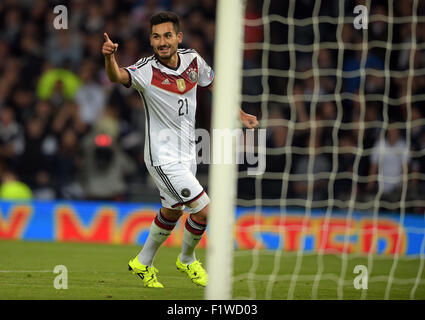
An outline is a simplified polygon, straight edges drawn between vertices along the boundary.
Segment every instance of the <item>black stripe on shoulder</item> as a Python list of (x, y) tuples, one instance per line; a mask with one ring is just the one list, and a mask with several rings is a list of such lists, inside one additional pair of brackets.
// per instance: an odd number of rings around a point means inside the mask
[(143, 58), (139, 60), (135, 65), (136, 66), (137, 66), (145, 62), (146, 60), (146, 58)]
[(141, 59), (134, 65), (137, 66), (145, 62), (147, 62), (145, 61), (149, 58), (147, 57), (145, 57)]
[(147, 60), (152, 58), (153, 56), (152, 54), (151, 56), (145, 57), (143, 57), (138, 61), (137, 62), (135, 65), (138, 65), (146, 61)]
[(144, 66), (151, 61), (154, 60), (154, 56), (152, 56), (148, 58), (139, 64), (136, 65), (137, 69), (138, 69)]

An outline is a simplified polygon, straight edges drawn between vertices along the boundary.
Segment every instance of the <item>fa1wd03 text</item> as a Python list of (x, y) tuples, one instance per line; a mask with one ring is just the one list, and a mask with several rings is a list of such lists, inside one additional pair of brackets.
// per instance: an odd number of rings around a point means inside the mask
[(209, 312), (213, 315), (218, 315), (216, 314), (223, 315), (256, 315), (258, 312), (257, 307), (258, 306), (254, 304), (250, 305), (232, 304), (228, 304), (218, 305), (213, 304), (212, 306), (211, 304), (211, 312)]

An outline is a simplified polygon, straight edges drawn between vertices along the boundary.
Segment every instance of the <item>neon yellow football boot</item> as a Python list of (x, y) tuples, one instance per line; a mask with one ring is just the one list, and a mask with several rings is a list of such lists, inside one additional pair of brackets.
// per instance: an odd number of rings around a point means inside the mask
[(176, 265), (177, 269), (187, 274), (193, 283), (194, 283), (201, 286), (206, 286), (208, 282), (208, 275), (206, 271), (199, 260), (195, 260), (193, 263), (189, 264), (184, 264), (180, 261), (180, 257), (178, 256), (176, 263)]
[(137, 275), (141, 278), (143, 282), (145, 287), (152, 288), (161, 288), (165, 287), (157, 280), (158, 269), (152, 266), (153, 267), (146, 266), (142, 264), (138, 261), (137, 257), (136, 257), (128, 262), (128, 270)]

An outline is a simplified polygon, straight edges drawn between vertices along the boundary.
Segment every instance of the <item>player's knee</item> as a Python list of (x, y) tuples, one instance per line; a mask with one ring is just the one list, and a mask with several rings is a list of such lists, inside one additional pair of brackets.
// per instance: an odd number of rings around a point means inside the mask
[(161, 213), (164, 217), (165, 218), (171, 221), (176, 221), (180, 218), (183, 213), (183, 210), (175, 210), (162, 207), (161, 209)]
[(193, 218), (198, 222), (203, 224), (207, 224), (207, 220), (208, 216), (209, 205), (206, 205), (205, 207), (198, 212), (192, 214)]

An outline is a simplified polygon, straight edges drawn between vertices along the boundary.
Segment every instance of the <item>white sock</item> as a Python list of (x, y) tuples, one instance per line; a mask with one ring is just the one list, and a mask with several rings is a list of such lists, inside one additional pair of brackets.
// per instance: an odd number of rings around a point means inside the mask
[(170, 221), (166, 219), (162, 216), (160, 211), (152, 223), (150, 229), (148, 237), (142, 249), (137, 257), (140, 263), (147, 266), (152, 266), (154, 258), (156, 253), (160, 247), (165, 241), (171, 233), (177, 221)]
[(180, 255), (180, 261), (184, 264), (189, 264), (193, 263), (196, 259), (195, 252), (195, 248), (199, 243), (206, 228), (206, 225), (198, 223), (192, 219), (190, 214), (186, 221), (183, 236), (182, 247), (182, 251)]

